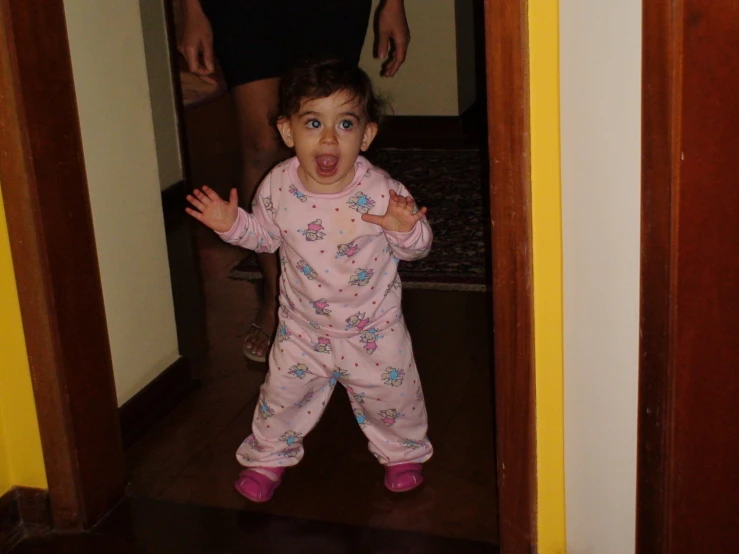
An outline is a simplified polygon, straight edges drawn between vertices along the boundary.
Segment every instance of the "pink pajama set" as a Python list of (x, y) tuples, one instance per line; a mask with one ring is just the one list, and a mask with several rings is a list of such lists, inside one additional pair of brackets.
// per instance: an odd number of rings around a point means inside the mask
[(369, 440), (369, 449), (382, 465), (425, 461), (432, 456), (432, 447), (427, 437), (427, 415), (410, 339), (401, 311), (401, 285), (397, 270), (398, 260), (415, 260), (427, 255), (433, 237), (425, 217), (408, 233), (388, 232), (361, 219), (362, 213), (385, 214), (391, 189), (403, 196), (410, 196), (406, 188), (359, 156), (353, 181), (339, 193), (313, 194), (304, 188), (297, 174), (299, 163), (296, 157), (279, 164), (262, 182), (254, 199), (252, 215), (240, 209), (237, 220), (229, 231), (220, 235), (226, 242), (260, 252), (275, 252), (279, 247), (281, 264), (279, 325), (269, 357), (269, 371), (261, 389), (250, 435), (237, 450), (237, 458), (243, 466), (285, 467), (297, 464), (303, 456), (302, 441), (318, 421), (337, 383), (341, 383), (347, 390), (357, 422)]

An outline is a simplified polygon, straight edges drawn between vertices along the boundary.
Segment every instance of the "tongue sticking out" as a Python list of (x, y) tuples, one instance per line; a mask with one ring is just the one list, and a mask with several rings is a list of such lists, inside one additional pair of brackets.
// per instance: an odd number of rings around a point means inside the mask
[(316, 161), (318, 172), (325, 175), (329, 175), (333, 174), (336, 170), (338, 165), (338, 157), (331, 155), (321, 155), (316, 157)]

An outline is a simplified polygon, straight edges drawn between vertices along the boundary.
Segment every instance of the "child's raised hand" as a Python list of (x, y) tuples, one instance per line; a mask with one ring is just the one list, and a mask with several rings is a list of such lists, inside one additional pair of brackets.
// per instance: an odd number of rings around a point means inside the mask
[(424, 216), (427, 210), (425, 207), (417, 210), (415, 202), (412, 198), (399, 195), (394, 191), (390, 189), (390, 197), (386, 213), (382, 216), (370, 214), (362, 214), (363, 221), (381, 226), (384, 230), (392, 232), (408, 232), (412, 230), (417, 222)]
[(210, 228), (217, 232), (222, 233), (229, 231), (238, 217), (238, 201), (236, 189), (231, 189), (228, 201), (224, 201), (216, 192), (207, 186), (203, 186), (201, 190), (195, 189), (192, 195), (187, 195), (186, 199), (195, 209), (186, 207), (185, 211), (190, 215)]

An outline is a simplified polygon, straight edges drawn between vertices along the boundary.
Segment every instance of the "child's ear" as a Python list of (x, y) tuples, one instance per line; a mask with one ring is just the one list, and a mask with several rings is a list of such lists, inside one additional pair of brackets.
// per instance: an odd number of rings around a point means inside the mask
[(371, 122), (366, 125), (362, 141), (361, 148), (362, 151), (366, 151), (369, 147), (373, 141), (378, 131), (378, 126), (375, 122)]
[(292, 136), (292, 132), (290, 120), (287, 118), (282, 117), (277, 120), (277, 127), (283, 141), (288, 148), (292, 148), (294, 145), (294, 141)]

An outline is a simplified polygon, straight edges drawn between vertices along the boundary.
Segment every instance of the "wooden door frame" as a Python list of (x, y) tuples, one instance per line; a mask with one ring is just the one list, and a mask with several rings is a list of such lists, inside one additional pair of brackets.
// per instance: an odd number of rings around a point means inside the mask
[(643, 1), (642, 164), (641, 228), (641, 261), (639, 387), (637, 470), (637, 500), (636, 551), (643, 554), (665, 552), (665, 535), (669, 518), (667, 493), (670, 471), (668, 454), (670, 433), (673, 428), (671, 384), (674, 380), (670, 352), (671, 297), (674, 289), (673, 208), (673, 189), (679, 164), (673, 143), (679, 132), (679, 89), (674, 79), (680, 63), (681, 33), (680, 3), (669, 0)]
[[(89, 528), (123, 496), (125, 471), (110, 353), (88, 193), (74, 83), (62, 0), (0, 0), (0, 176), (44, 454), (54, 526), (66, 530)], [(491, 205), (493, 257), (493, 304), (497, 451), (501, 552), (530, 554), (534, 540), (535, 484), (531, 204), (530, 200), (527, 0), (485, 0)]]

